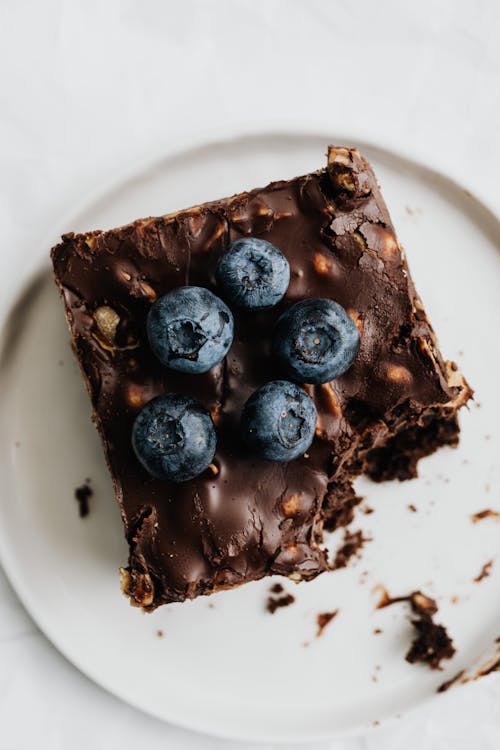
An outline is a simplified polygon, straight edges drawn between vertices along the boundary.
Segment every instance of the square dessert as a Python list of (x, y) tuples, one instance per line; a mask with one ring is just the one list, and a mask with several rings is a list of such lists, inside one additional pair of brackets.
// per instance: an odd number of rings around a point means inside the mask
[[(311, 579), (333, 566), (322, 546), (323, 532), (349, 523), (357, 501), (352, 480), (365, 473), (376, 481), (414, 477), (419, 458), (458, 441), (457, 411), (472, 394), (453, 362), (443, 361), (372, 170), (356, 149), (329, 147), (326, 169), (162, 217), (143, 219), (117, 229), (65, 235), (52, 252), (56, 281), (63, 299), (73, 345), (93, 407), (93, 418), (101, 436), (130, 550), (128, 566), (122, 569), (122, 588), (133, 604), (151, 610), (162, 604), (192, 598), (276, 573), (296, 581)], [(315, 405), (316, 417), (311, 446), (289, 461), (252, 450), (243, 434), (242, 415), (250, 396), (270, 382), (290, 379), (272, 343), (278, 320), (297, 303), (307, 300), (330, 300), (340, 306), (359, 333), (359, 345), (346, 370), (332, 378), (292, 378)], [(151, 310), (173, 291), (188, 287), (201, 288), (221, 297), (232, 311), (221, 318), (226, 325), (232, 313), (235, 328), (222, 358), (206, 371), (176, 371), (151, 347)], [(148, 469), (133, 446), (132, 435), (138, 416), (156, 397), (171, 394), (196, 400), (210, 415), (217, 446), (196, 475), (169, 476)], [(217, 275), (221, 260), (236, 241), (247, 238), (263, 239), (280, 250), (288, 263), (289, 282), (283, 297), (273, 307), (253, 309), (231, 304), (222, 292)], [(176, 336), (187, 335), (185, 328), (176, 327)]]

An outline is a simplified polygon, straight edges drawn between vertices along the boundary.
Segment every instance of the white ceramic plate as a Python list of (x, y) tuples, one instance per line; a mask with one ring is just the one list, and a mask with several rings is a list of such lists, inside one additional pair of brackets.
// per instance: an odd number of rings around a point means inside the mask
[[(98, 438), (90, 422), (90, 406), (71, 353), (62, 308), (47, 269), (22, 295), (4, 333), (5, 348), (0, 371), (2, 483), (0, 510), (0, 550), (3, 563), (22, 600), (45, 633), (70, 660), (94, 680), (134, 706), (185, 727), (234, 738), (290, 741), (340, 736), (410, 710), (434, 694), (438, 684), (476, 660), (500, 632), (500, 560), (481, 584), (471, 582), (486, 561), (496, 558), (500, 540), (500, 524), (488, 520), (472, 525), (469, 515), (486, 507), (500, 508), (500, 404), (497, 373), (500, 361), (499, 226), (491, 214), (452, 182), (387, 152), (359, 144), (374, 165), (414, 275), (446, 356), (457, 360), (476, 390), (478, 404), (462, 414), (462, 440), (458, 450), (444, 450), (422, 462), (418, 481), (378, 486), (362, 481), (358, 487), (375, 514), (359, 513), (353, 528), (363, 528), (372, 539), (352, 567), (298, 586), (284, 581), (297, 603), (270, 616), (264, 607), (270, 584), (268, 580), (181, 605), (171, 605), (146, 616), (131, 608), (119, 590), (117, 568), (126, 561), (126, 546)], [(198, 147), (159, 161), (122, 182), (59, 229), (109, 228), (142, 215), (159, 214), (323, 166), (326, 143), (335, 139), (325, 136), (259, 136)], [(407, 664), (404, 659), (412, 634), (404, 604), (376, 611), (377, 583), (399, 596), (420, 587), (439, 601), (439, 618), (453, 635), (458, 652), (442, 673)], [(89, 518), (79, 519), (73, 492), (89, 476), (95, 492)], [(315, 637), (317, 613), (339, 608), (339, 614), (319, 639)]]

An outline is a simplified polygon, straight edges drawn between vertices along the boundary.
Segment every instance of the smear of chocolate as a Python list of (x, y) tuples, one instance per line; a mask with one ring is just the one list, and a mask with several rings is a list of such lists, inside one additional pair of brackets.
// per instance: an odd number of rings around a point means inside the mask
[(495, 659), (492, 663), (483, 668), (475, 675), (474, 679), (481, 677), (486, 676), (496, 671), (500, 671), (500, 656)]
[(500, 519), (500, 512), (489, 508), (476, 513), (471, 516), (472, 523), (477, 523), (477, 522), (485, 519), (490, 518)]
[(478, 583), (490, 576), (492, 567), (494, 562), (493, 560), (489, 560), (489, 561), (485, 563), (482, 567), (480, 573), (473, 580), (473, 582)]
[(330, 612), (326, 612), (318, 614), (316, 619), (317, 621), (317, 630), (316, 637), (320, 637), (323, 633), (324, 630), (329, 624), (337, 615), (339, 611), (338, 609)]
[(441, 693), (445, 692), (451, 688), (455, 684), (460, 681), (464, 674), (465, 674), (465, 670), (461, 669), (455, 676), (448, 680), (444, 682), (437, 688), (436, 692)]

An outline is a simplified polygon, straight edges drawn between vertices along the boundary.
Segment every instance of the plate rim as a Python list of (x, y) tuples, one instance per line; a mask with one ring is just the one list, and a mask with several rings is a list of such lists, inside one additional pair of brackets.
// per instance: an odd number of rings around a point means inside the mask
[[(324, 139), (325, 145), (331, 142), (356, 142), (361, 150), (365, 149), (380, 153), (420, 170), (462, 192), (476, 203), (500, 229), (500, 213), (482, 196), (464, 186), (462, 181), (417, 157), (406, 154), (390, 145), (360, 137), (328, 136), (329, 128), (322, 126), (295, 123), (293, 127), (270, 127), (263, 130), (242, 128), (236, 131), (232, 128), (225, 131), (218, 130), (208, 136), (189, 136), (178, 140), (167, 149), (156, 149), (148, 157), (137, 160), (130, 166), (116, 172), (112, 178), (99, 187), (89, 191), (69, 210), (65, 211), (55, 223), (57, 230), (52, 230), (36, 246), (49, 248), (53, 243), (54, 237), (96, 204), (120, 189), (123, 184), (140, 177), (159, 164), (197, 149), (215, 147), (224, 143), (282, 137), (290, 139), (294, 137)], [(181, 728), (201, 734), (236, 741), (269, 742), (294, 744), (306, 741), (325, 741), (359, 736), (372, 730), (395, 724), (400, 717), (395, 715), (383, 718), (377, 726), (367, 725), (336, 731), (322, 731), (302, 737), (292, 737), (274, 732), (272, 736), (256, 733), (246, 737), (221, 727), (216, 731), (197, 724), (195, 716), (191, 722), (156, 712), (140, 701), (132, 701), (118, 688), (100, 675), (96, 676), (91, 669), (82, 664), (77, 654), (72, 654), (66, 643), (61, 646), (58, 635), (33, 603), (29, 588), (22, 583), (22, 576), (18, 576), (15, 560), (9, 554), (4, 540), (6, 532), (0, 524), (0, 563), (8, 580), (25, 609), (47, 639), (64, 658), (95, 684), (121, 700), (148, 715)], [(4, 348), (16, 303), (39, 276), (47, 271), (47, 258), (35, 257), (35, 263), (28, 263), (11, 288), (0, 323), (0, 365), (4, 356)], [(445, 696), (432, 694), (420, 700), (401, 715), (407, 718), (425, 709), (428, 704)], [(0, 405), (8, 395), (4, 394), (0, 400)]]

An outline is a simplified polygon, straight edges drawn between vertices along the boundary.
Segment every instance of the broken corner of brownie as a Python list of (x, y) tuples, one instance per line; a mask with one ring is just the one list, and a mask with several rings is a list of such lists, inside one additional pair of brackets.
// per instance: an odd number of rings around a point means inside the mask
[[(418, 460), (445, 445), (458, 443), (457, 411), (473, 394), (455, 366), (443, 360), (371, 167), (356, 149), (329, 147), (327, 167), (316, 172), (161, 217), (138, 220), (119, 229), (65, 235), (52, 252), (56, 281), (64, 302), (73, 345), (92, 404), (131, 550), (128, 567), (121, 570), (122, 588), (133, 604), (148, 610), (278, 573), (294, 581), (309, 580), (332, 567), (322, 546), (323, 532), (348, 524), (358, 501), (352, 485), (356, 477), (364, 473), (377, 481), (415, 477)], [(312, 400), (317, 417), (311, 445), (291, 461), (266, 460), (242, 439), (240, 417), (250, 395), (283, 375), (273, 354), (272, 333), (281, 315), (303, 300), (326, 300), (352, 338), (349, 368), (327, 381), (301, 386), (301, 408)], [(172, 408), (188, 408), (178, 419), (198, 418), (206, 431), (207, 445), (183, 469), (187, 481), (175, 481), (175, 462), (152, 455), (161, 443), (167, 452), (178, 450), (179, 435), (153, 411), (141, 434), (142, 462), (132, 444), (132, 432), (139, 414), (156, 396), (179, 395)], [(206, 317), (187, 328), (174, 321), (168, 352), (161, 340), (153, 352), (149, 311), (158, 300), (180, 288), (197, 287), (197, 305), (207, 290), (224, 298), (217, 302), (224, 342), (209, 330)], [(242, 239), (253, 239), (252, 254), (243, 256), (245, 300), (234, 306), (219, 284), (220, 259)], [(276, 275), (268, 295), (251, 283), (251, 274), (264, 271)], [(304, 429), (304, 416), (283, 424), (293, 437)], [(211, 342), (206, 359), (193, 366), (203, 339)], [(314, 336), (308, 344), (329, 347), (333, 340)], [(184, 372), (175, 369), (180, 350), (185, 352)], [(318, 350), (309, 352), (308, 364), (315, 364)], [(230, 296), (239, 295), (226, 278)]]

